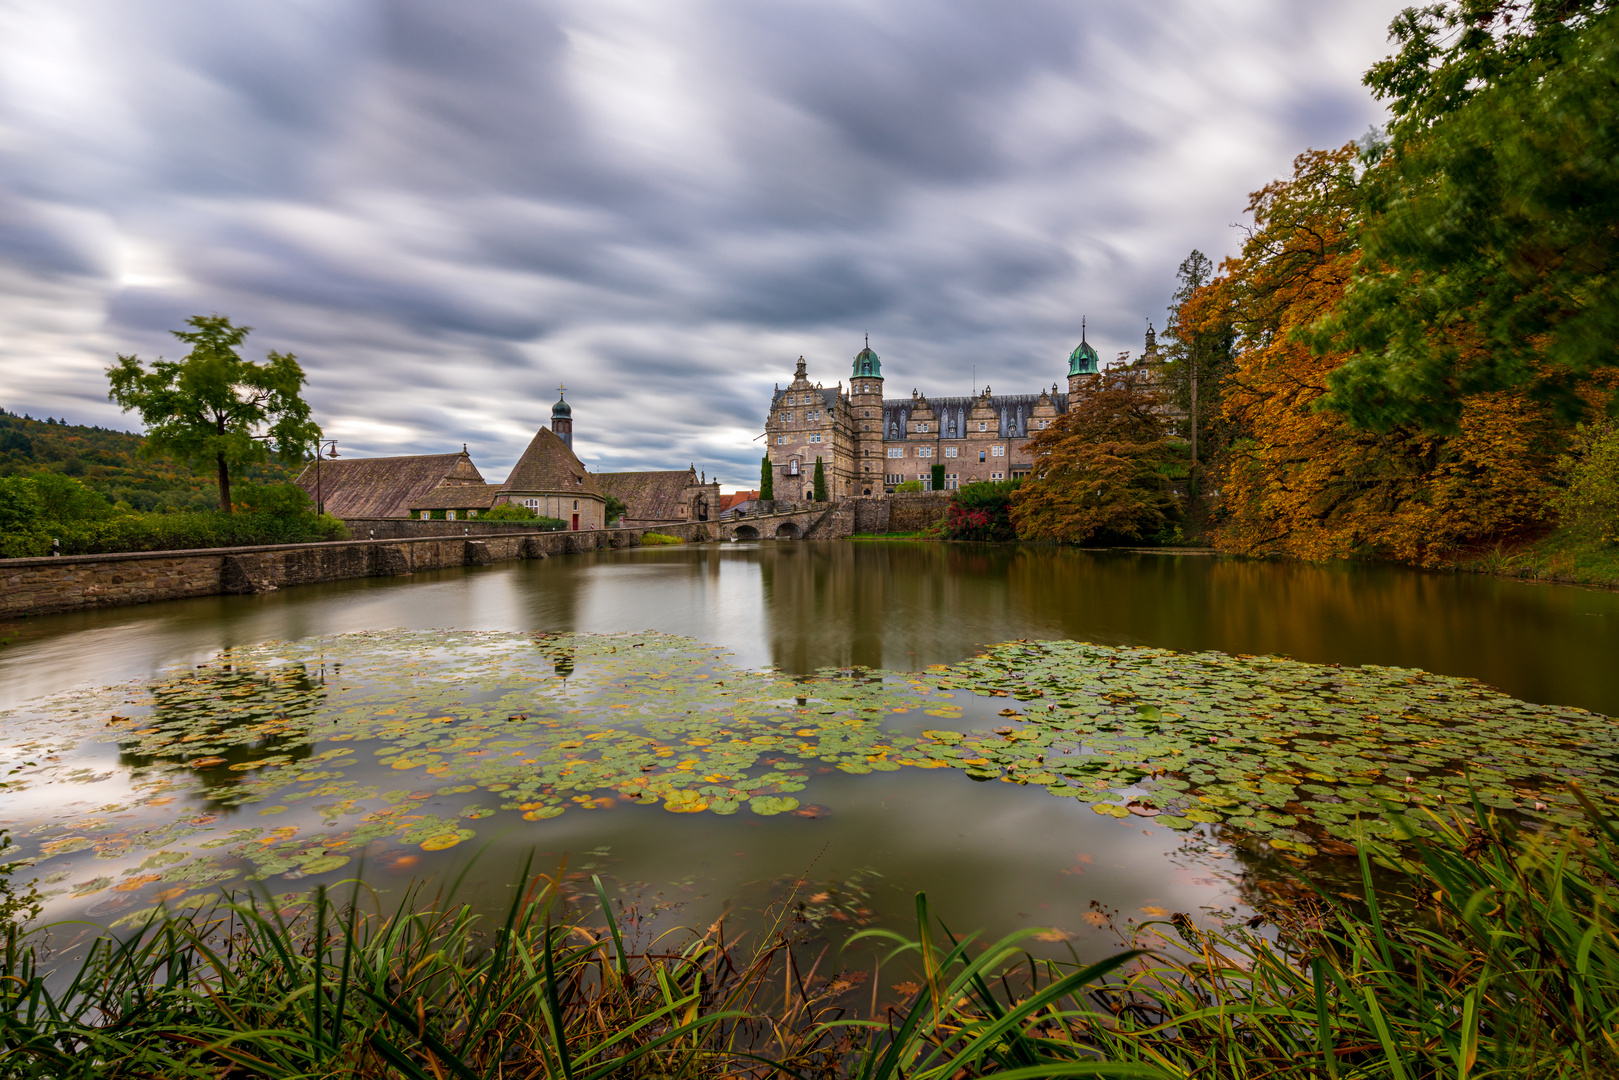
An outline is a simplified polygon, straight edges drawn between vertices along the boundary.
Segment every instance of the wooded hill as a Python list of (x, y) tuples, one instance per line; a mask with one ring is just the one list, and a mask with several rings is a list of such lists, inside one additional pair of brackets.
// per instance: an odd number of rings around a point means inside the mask
[[(184, 462), (165, 457), (145, 458), (140, 452), (146, 439), (138, 434), (93, 426), (72, 425), (55, 418), (37, 420), (0, 409), (0, 477), (55, 473), (75, 478), (113, 502), (143, 512), (216, 509), (218, 505), (218, 490), (212, 471), (198, 472)], [(272, 460), (262, 465), (241, 467), (233, 475), (254, 484), (290, 483), (303, 468), (302, 463), (284, 463)]]

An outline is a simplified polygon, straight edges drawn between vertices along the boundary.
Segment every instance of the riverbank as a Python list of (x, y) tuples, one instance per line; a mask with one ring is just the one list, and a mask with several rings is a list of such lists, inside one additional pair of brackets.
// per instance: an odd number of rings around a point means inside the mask
[(521, 875), (504, 919), (496, 924), (454, 899), (413, 890), (394, 915), (370, 911), (359, 892), (223, 904), (204, 911), (159, 913), (138, 934), (102, 938), (67, 965), (65, 984), (42, 979), (41, 931), (9, 934), (0, 969), (0, 1009), (9, 1020), (0, 1066), (8, 1075), (218, 1077), (222, 1069), (264, 1075), (377, 1077), (482, 1076), (501, 1069), (548, 1075), (825, 1076), (1066, 1076), (1128, 1070), (1131, 1076), (1238, 1078), (1347, 1076), (1423, 1080), (1475, 1074), (1583, 1078), (1614, 1075), (1619, 1055), (1604, 1037), (1619, 1009), (1619, 950), (1610, 921), (1618, 875), (1611, 825), (1588, 799), (1590, 835), (1528, 837), (1477, 807), (1453, 813), (1414, 861), (1394, 861), (1376, 873), (1363, 851), (1360, 891), (1346, 899), (1301, 888), (1279, 894), (1261, 911), (1276, 929), (1201, 928), (1183, 912), (1137, 922), (1098, 910), (1126, 948), (1099, 962), (1032, 961), (1022, 947), (1053, 933), (1030, 929), (985, 946), (954, 937), (920, 894), (914, 933), (865, 932), (896, 949), (873, 971), (853, 970), (791, 918), (797, 889), (785, 894), (776, 930), (747, 939), (728, 938), (722, 923), (678, 941), (636, 942), (634, 912), (612, 902), (600, 878), (570, 882)]

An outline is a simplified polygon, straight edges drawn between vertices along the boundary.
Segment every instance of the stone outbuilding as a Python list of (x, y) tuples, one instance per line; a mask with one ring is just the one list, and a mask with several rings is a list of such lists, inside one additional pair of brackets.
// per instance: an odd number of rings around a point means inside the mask
[(593, 474), (601, 490), (623, 502), (626, 508), (623, 521), (626, 526), (648, 526), (717, 519), (723, 507), (718, 480), (708, 481), (706, 474), (699, 475), (694, 465), (686, 471), (654, 471)]
[[(568, 442), (551, 428), (541, 427), (494, 496), (493, 504), (511, 503), (526, 506), (540, 516), (560, 519), (572, 530), (599, 529), (605, 527), (605, 497), (592, 476), (575, 455)], [(571, 442), (571, 409), (560, 399), (553, 408), (553, 425), (564, 424)]]
[[(294, 482), (316, 502), (323, 504), (326, 512), (340, 518), (403, 518), (415, 516), (413, 509), (443, 495), (459, 509), (460, 489), (482, 489), (487, 486), (464, 446), (460, 454), (414, 455), (368, 458), (340, 458), (311, 462)], [(469, 506), (479, 506), (475, 498)]]

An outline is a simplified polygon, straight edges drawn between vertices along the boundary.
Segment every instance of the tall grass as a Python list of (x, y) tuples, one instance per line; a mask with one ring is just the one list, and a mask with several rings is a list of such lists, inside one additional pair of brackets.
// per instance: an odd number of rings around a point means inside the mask
[(1482, 810), (1444, 821), (1388, 876), (1361, 857), (1364, 897), (1352, 900), (1301, 890), (1302, 899), (1269, 912), (1276, 929), (1197, 929), (1185, 915), (1128, 928), (1126, 949), (1101, 961), (1039, 959), (1024, 947), (1029, 931), (989, 943), (952, 935), (919, 895), (915, 936), (868, 930), (853, 940), (887, 949), (917, 983), (903, 1004), (857, 1015), (854, 994), (824, 951), (807, 965), (779, 931), (744, 949), (715, 928), (630, 950), (598, 881), (589, 909), (568, 910), (556, 879), (527, 876), (498, 923), (462, 904), (411, 892), (391, 912), (363, 911), (358, 889), (341, 903), (322, 890), (287, 911), (266, 900), (225, 903), (207, 913), (162, 915), (125, 941), (107, 937), (56, 972), (33, 936), (11, 930), (0, 976), (0, 1075), (52, 1077), (405, 1077), (416, 1080), (552, 1077), (850, 1076), (864, 1080), (1134, 1076), (1181, 1078), (1459, 1080), (1489, 1077), (1595, 1078), (1619, 1075), (1619, 951), (1612, 910), (1619, 873), (1611, 824), (1588, 802), (1595, 835), (1529, 836)]

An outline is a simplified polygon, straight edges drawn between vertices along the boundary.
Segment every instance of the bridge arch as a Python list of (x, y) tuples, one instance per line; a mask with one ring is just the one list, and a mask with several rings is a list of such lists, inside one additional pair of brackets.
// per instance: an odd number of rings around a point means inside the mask
[(751, 525), (740, 525), (735, 528), (734, 533), (735, 538), (739, 540), (757, 540), (760, 536), (758, 529)]
[(800, 530), (798, 524), (788, 521), (780, 524), (775, 531), (775, 538), (793, 540), (798, 539), (800, 535)]

